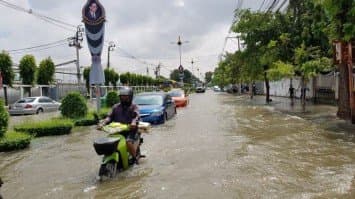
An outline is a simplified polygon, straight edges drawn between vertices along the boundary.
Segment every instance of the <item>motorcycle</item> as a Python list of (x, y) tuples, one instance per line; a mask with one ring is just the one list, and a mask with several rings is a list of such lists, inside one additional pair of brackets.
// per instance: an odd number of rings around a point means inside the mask
[[(98, 178), (99, 176), (99, 180), (102, 180), (104, 176), (110, 178), (114, 177), (118, 171), (126, 170), (129, 166), (134, 164), (133, 157), (129, 154), (126, 143), (126, 139), (124, 135), (125, 132), (129, 131), (129, 125), (118, 123), (113, 122), (108, 125), (104, 126), (102, 130), (108, 133), (108, 137), (99, 138), (94, 141), (94, 146), (95, 150), (98, 155), (103, 155), (103, 157), (99, 171)], [(136, 159), (139, 160), (139, 158), (144, 158), (145, 156), (141, 154), (140, 146), (143, 142), (142, 133), (148, 133), (151, 124), (143, 122), (138, 122), (138, 137), (136, 145), (137, 145), (136, 154)]]

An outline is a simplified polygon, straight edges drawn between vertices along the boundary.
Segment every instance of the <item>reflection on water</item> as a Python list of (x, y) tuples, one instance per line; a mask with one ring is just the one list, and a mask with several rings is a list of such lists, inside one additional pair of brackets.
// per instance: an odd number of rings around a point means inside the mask
[(188, 108), (178, 109), (178, 115), (164, 125), (153, 128), (151, 134), (145, 136), (145, 142), (142, 149), (147, 156), (139, 165), (121, 173), (114, 179), (102, 182), (96, 181), (100, 158), (95, 152), (91, 144), (94, 139), (103, 135), (92, 127), (75, 130), (71, 135), (36, 139), (26, 151), (0, 154), (0, 174), (5, 182), (2, 192), (5, 198), (85, 198), (355, 198), (355, 157), (354, 136), (350, 133), (355, 131), (354, 127), (336, 119), (334, 115), (335, 107), (323, 106), (308, 106), (305, 113), (296, 105), (291, 109), (284, 99), (274, 98), (271, 106), (264, 105), (264, 98), (257, 98), (252, 101), (246, 96), (234, 96), (210, 92), (203, 94), (191, 94)]

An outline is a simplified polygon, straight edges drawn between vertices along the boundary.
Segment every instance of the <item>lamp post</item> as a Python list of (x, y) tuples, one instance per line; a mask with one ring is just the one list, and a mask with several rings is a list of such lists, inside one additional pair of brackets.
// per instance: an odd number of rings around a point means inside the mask
[(179, 65), (180, 77), (181, 83), (183, 86), (183, 82), (184, 74), (183, 67), (181, 62), (182, 54), (182, 48), (181, 50), (182, 44), (187, 43), (189, 43), (189, 41), (181, 41), (181, 37), (179, 35), (178, 37), (178, 41), (175, 43), (175, 42), (171, 44), (176, 44), (177, 44), (179, 49)]
[(110, 41), (112, 42), (109, 42), (108, 51), (108, 55), (107, 68), (111, 67), (110, 66), (110, 53), (112, 50), (113, 52), (116, 46), (114, 43), (115, 42)]
[(194, 87), (195, 82), (193, 68), (193, 64), (195, 63), (192, 58), (191, 63), (191, 70), (192, 78), (192, 82), (191, 82), (193, 85)]

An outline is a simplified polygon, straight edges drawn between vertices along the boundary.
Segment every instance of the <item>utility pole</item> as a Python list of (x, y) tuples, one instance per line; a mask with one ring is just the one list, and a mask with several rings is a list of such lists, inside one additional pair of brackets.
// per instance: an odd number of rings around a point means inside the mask
[(157, 80), (160, 74), (160, 70), (161, 64), (159, 63), (154, 72), (156, 76), (156, 78)]
[(192, 82), (190, 82), (194, 85), (195, 82), (194, 77), (193, 66), (194, 62), (192, 58), (191, 63), (191, 70), (192, 78)]
[(108, 55), (107, 68), (111, 67), (110, 66), (110, 52), (113, 51), (114, 51), (115, 47), (116, 47), (114, 43), (115, 42), (109, 42), (108, 51)]
[(182, 52), (181, 47), (183, 43), (189, 43), (189, 41), (181, 41), (181, 38), (182, 37), (178, 36), (178, 41), (176, 43), (172, 42), (172, 44), (177, 44), (179, 49), (179, 68), (178, 66), (180, 73), (181, 86), (182, 84), (183, 86), (183, 80), (184, 76), (182, 75), (184, 75), (182, 63), (181, 64)]
[(80, 25), (78, 26), (77, 27), (77, 31), (74, 37), (72, 37), (68, 38), (69, 43), (69, 47), (75, 47), (76, 49), (76, 55), (77, 59), (76, 60), (77, 74), (78, 84), (82, 83), (81, 82), (80, 66), (79, 51), (82, 47), (81, 44), (83, 40), (83, 36), (84, 28)]

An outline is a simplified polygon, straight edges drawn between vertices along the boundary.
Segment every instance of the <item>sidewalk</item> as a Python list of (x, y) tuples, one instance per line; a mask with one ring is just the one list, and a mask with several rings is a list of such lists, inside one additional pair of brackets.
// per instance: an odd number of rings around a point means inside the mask
[(273, 106), (275, 110), (279, 111), (283, 113), (293, 115), (304, 119), (314, 123), (318, 124), (325, 130), (335, 133), (349, 141), (355, 141), (355, 124), (351, 124), (351, 122), (340, 119), (336, 116), (337, 110), (337, 106), (319, 104), (315, 104), (308, 100), (304, 109), (299, 99), (294, 99), (294, 104), (295, 105), (291, 106), (291, 99), (283, 97), (278, 97), (270, 96), (272, 102), (267, 105), (265, 101), (265, 96), (254, 96), (254, 99), (250, 99), (250, 103), (257, 105)]

